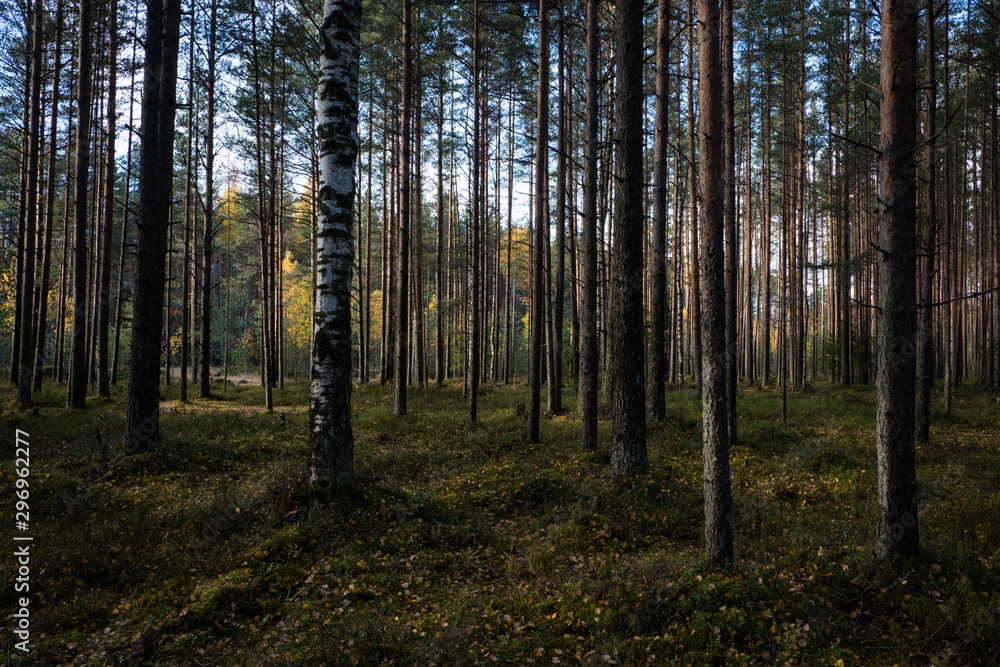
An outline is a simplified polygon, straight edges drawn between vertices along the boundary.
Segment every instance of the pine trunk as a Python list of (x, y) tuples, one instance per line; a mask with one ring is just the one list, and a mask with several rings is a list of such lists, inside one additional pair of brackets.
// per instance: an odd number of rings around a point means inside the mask
[[(74, 217), (75, 223), (73, 320), (68, 407), (82, 409), (86, 408), (86, 387), (88, 375), (86, 350), (87, 312), (87, 296), (90, 292), (87, 273), (88, 261), (87, 253), (88, 187), (90, 168), (90, 137), (92, 85), (91, 78), (90, 0), (81, 0), (79, 7), (79, 58), (77, 144), (75, 174), (75, 192)], [(160, 328), (157, 321), (156, 331), (158, 336)]]
[(127, 451), (143, 450), (149, 441), (158, 437), (159, 376), (160, 372), (160, 333), (162, 329), (165, 266), (173, 169), (173, 143), (176, 107), (176, 87), (181, 11), (181, 0), (165, 0), (147, 4), (147, 30), (142, 119), (139, 188), (139, 216), (132, 341), (130, 349), (131, 369), (129, 380), (124, 444)]
[(547, 218), (547, 200), (546, 175), (548, 171), (547, 147), (548, 141), (549, 69), (548, 4), (546, 0), (539, 0), (539, 44), (537, 117), (535, 151), (534, 213), (532, 283), (529, 353), (529, 398), (526, 440), (530, 443), (537, 443), (539, 439), (541, 381), (543, 373), (543, 360), (542, 351), (545, 317), (544, 262), (545, 239), (544, 222)]
[(615, 200), (609, 333), (613, 364), (611, 470), (612, 477), (621, 478), (647, 473), (649, 466), (646, 444), (645, 387), (643, 328), (643, 227), (642, 110), (643, 100), (642, 67), (642, 0), (618, 0), (615, 13), (617, 39), (615, 53), (618, 80), (615, 101)]
[(732, 508), (729, 463), (730, 429), (727, 378), (726, 307), (724, 267), (725, 207), (723, 92), (723, 75), (719, 45), (720, 15), (719, 0), (698, 0), (699, 82), (699, 120), (698, 124), (700, 185), (703, 214), (701, 238), (703, 350), (702, 391), (705, 534), (706, 557), (712, 567), (727, 565), (733, 559)]
[(409, 225), (411, 208), (410, 199), (410, 165), (412, 74), (412, 53), (411, 0), (403, 0), (401, 110), (400, 206), (398, 238), (399, 242), (397, 258), (396, 287), (397, 308), (396, 317), (396, 351), (394, 386), (394, 412), (398, 417), (407, 413), (407, 375), (408, 327)]
[(879, 302), (877, 380), (877, 420), (876, 424), (878, 520), (876, 551), (881, 558), (912, 557), (918, 555), (917, 494), (914, 443), (915, 344), (916, 204), (916, 179), (911, 167), (916, 147), (918, 83), (915, 74), (915, 61), (917, 57), (917, 13), (899, 0), (881, 0), (880, 132), (881, 222), (879, 262)]
[(586, 0), (585, 107), (583, 197), (583, 207), (581, 225), (582, 267), (582, 295), (580, 333), (579, 411), (581, 415), (581, 448), (587, 452), (597, 449), (598, 365), (597, 314), (597, 193), (598, 171), (597, 155), (598, 143), (598, 53), (600, 41), (597, 0)]
[[(33, 12), (30, 105), (28, 128), (27, 153), (23, 218), (23, 260), (20, 267), (20, 325), (18, 339), (15, 343), (20, 347), (12, 353), (18, 356), (16, 379), (18, 383), (18, 403), (25, 406), (31, 403), (32, 378), (35, 344), (34, 328), (35, 246), (38, 223), (38, 187), (40, 144), (40, 109), (42, 78), (42, 33), (43, 5), (42, 0), (36, 0)], [(81, 39), (81, 68), (86, 54), (89, 80), (89, 21), (86, 47)], [(71, 407), (84, 407), (82, 396), (78, 404), (71, 402)], [(81, 16), (84, 11), (85, 0), (81, 0)], [(81, 86), (86, 85), (89, 89), (89, 81), (85, 84), (81, 75)], [(84, 24), (81, 20), (81, 38), (83, 37)], [(89, 115), (89, 97), (86, 111)]]

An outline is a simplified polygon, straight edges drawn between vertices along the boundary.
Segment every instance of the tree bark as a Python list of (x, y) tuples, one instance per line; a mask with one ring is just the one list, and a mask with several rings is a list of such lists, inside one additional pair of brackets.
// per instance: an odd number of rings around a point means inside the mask
[[(16, 378), (18, 383), (17, 397), (20, 405), (31, 404), (32, 376), (35, 346), (34, 328), (35, 244), (38, 225), (38, 186), (40, 143), (40, 109), (42, 78), (42, 22), (44, 10), (42, 0), (36, 0), (33, 12), (30, 107), (28, 123), (28, 132), (25, 186), (25, 206), (23, 212), (23, 260), (20, 266), (20, 326), (18, 339), (19, 349), (12, 353), (18, 355)], [(89, 73), (89, 44), (84, 48), (81, 40), (81, 67), (85, 48)], [(81, 72), (81, 93), (84, 86), (83, 77)], [(81, 0), (81, 15), (83, 12), (83, 3), (88, 0)], [(81, 22), (81, 37), (83, 27)]]
[(154, 1), (147, 4), (147, 29), (142, 118), (139, 188), (139, 216), (132, 341), (130, 349), (131, 369), (129, 380), (124, 444), (127, 451), (140, 451), (159, 434), (158, 412), (160, 361), (160, 333), (162, 329), (164, 273), (173, 170), (173, 143), (176, 108), (176, 86), (181, 10), (181, 0), (165, 0), (161, 3)]
[(479, 21), (480, 21), (478, 0), (474, 4), (474, 18), (472, 85), (473, 124), (472, 188), (471, 240), (469, 248), (471, 282), (468, 303), (469, 316), (467, 334), (468, 359), (467, 368), (467, 386), (469, 397), (469, 417), (472, 422), (477, 421), (478, 401), (478, 385), (480, 374), (480, 321), (479, 316), (481, 299), (479, 291), (480, 287), (480, 191), (484, 182), (481, 178), (480, 164), (482, 160), (481, 134), (480, 79), (481, 75)]
[(407, 413), (407, 389), (408, 305), (410, 190), (410, 146), (411, 138), (410, 127), (412, 90), (411, 17), (411, 0), (403, 0), (401, 107), (401, 135), (399, 241), (397, 260), (396, 360), (394, 382), (394, 412), (398, 417)]
[(598, 175), (597, 152), (598, 127), (598, 53), (600, 41), (597, 0), (586, 0), (585, 106), (583, 198), (583, 208), (581, 225), (582, 267), (582, 297), (580, 325), (580, 344), (579, 411), (581, 415), (581, 448), (587, 452), (597, 449), (598, 365), (597, 319), (597, 187)]
[(202, 311), (200, 335), (201, 339), (201, 375), (199, 379), (199, 398), (209, 398), (211, 394), (210, 383), (211, 343), (211, 301), (213, 249), (215, 229), (214, 212), (215, 109), (216, 99), (216, 61), (218, 18), (218, 0), (212, 0), (210, 10), (208, 55), (206, 136), (204, 226), (203, 232)]
[(443, 264), (444, 247), (444, 210), (443, 165), (444, 143), (443, 139), (444, 111), (445, 70), (443, 60), (439, 63), (437, 137), (437, 186), (435, 282), (435, 322), (436, 326), (435, 337), (435, 379), (438, 386), (442, 386), (445, 378), (444, 321), (445, 295)]
[(43, 248), (41, 283), (39, 291), (38, 314), (32, 391), (36, 393), (41, 390), (44, 367), (47, 327), (47, 307), (50, 282), (52, 236), (53, 232), (56, 182), (56, 156), (57, 152), (59, 92), (61, 64), (60, 59), (60, 49), (62, 38), (63, 2), (59, 0), (57, 4), (55, 39), (53, 43), (53, 74), (50, 131), (50, 139), (45, 215), (45, 226)]
[(350, 404), (352, 380), (351, 357), (351, 292), (354, 251), (353, 225), (355, 165), (358, 151), (358, 84), (361, 32), (361, 0), (325, 0), (321, 36), (320, 77), (317, 96), (320, 156), (319, 220), (317, 234), (317, 275), (312, 362), (312, 395), (310, 407), (310, 429), (307, 471), (310, 489), (318, 501), (328, 500), (332, 493), (353, 484), (353, 438)]
[(100, 283), (98, 291), (97, 340), (98, 395), (102, 397), (110, 397), (110, 314), (112, 246), (114, 222), (116, 175), (115, 154), (116, 130), (117, 55), (118, 49), (118, 0), (110, 0), (108, 20), (109, 38), (107, 131), (105, 157), (104, 197), (103, 236), (100, 261)]
[(699, 142), (695, 130), (696, 121), (695, 112), (695, 93), (694, 88), (695, 72), (694, 53), (695, 45), (693, 8), (695, 0), (688, 0), (688, 78), (687, 85), (688, 107), (688, 127), (690, 219), (690, 298), (692, 330), (691, 335), (692, 358), (691, 362), (696, 391), (700, 395), (703, 389), (702, 364), (702, 332), (700, 272), (700, 265), (698, 239), (699, 214), (698, 205), (698, 157), (695, 150)]
[(195, 108), (194, 95), (194, 68), (195, 16), (193, 12), (189, 28), (188, 79), (186, 122), (184, 219), (183, 249), (181, 253), (182, 294), (181, 323), (181, 353), (180, 392), (179, 399), (182, 403), (187, 401), (188, 370), (191, 347), (190, 343), (193, 326), (191, 295), (191, 284), (195, 261), (193, 249), (194, 240), (195, 214), (192, 198), (192, 188), (194, 161), (193, 140)]
[(643, 230), (642, 109), (643, 100), (642, 67), (642, 0), (618, 0), (615, 12), (617, 42), (615, 52), (618, 82), (615, 103), (615, 215), (612, 263), (611, 308), (609, 324), (613, 365), (611, 471), (612, 477), (620, 478), (647, 473), (649, 466), (646, 445), (645, 391), (643, 329)]
[(718, 0), (698, 0), (699, 82), (698, 113), (699, 165), (703, 215), (701, 239), (702, 286), (703, 387), (702, 398), (706, 557), (712, 567), (727, 565), (733, 559), (732, 514), (729, 462), (730, 426), (727, 375), (726, 322), (724, 267), (725, 189), (724, 169), (723, 76), (719, 45), (720, 13)]
[[(90, 0), (81, 0), (79, 7), (79, 43), (78, 110), (74, 216), (75, 223), (73, 320), (68, 407), (82, 409), (86, 408), (86, 387), (88, 376), (86, 352), (87, 300), (89, 289), (87, 277), (88, 255), (87, 251), (88, 183), (90, 168), (90, 136), (92, 84), (91, 79)], [(157, 322), (156, 331), (158, 337), (160, 328)]]
[(737, 357), (737, 217), (736, 194), (735, 112), (733, 43), (733, 0), (722, 0), (722, 16), (721, 63), (723, 84), (722, 95), (724, 134), (724, 224), (725, 246), (725, 341), (727, 412), (730, 447), (736, 443)]
[(933, 339), (933, 308), (929, 307), (933, 300), (934, 264), (936, 237), (936, 187), (935, 150), (936, 118), (936, 91), (934, 45), (934, 0), (927, 0), (925, 15), (925, 88), (924, 131), (926, 146), (926, 201), (927, 213), (924, 225), (923, 259), (921, 265), (921, 283), (920, 287), (922, 308), (919, 314), (918, 347), (918, 383), (916, 413), (916, 442), (929, 443), (931, 394), (934, 380)]
[(879, 293), (877, 387), (877, 420), (876, 425), (878, 518), (876, 554), (884, 559), (916, 556), (919, 551), (914, 435), (915, 354), (916, 186), (913, 164), (916, 148), (918, 82), (914, 73), (917, 54), (917, 11), (900, 0), (881, 0), (880, 130), (881, 229), (879, 245)]
[(658, 0), (655, 87), (656, 86), (652, 218), (652, 259), (650, 304), (651, 310), (651, 349), (650, 370), (651, 386), (650, 413), (653, 420), (659, 422), (665, 418), (665, 365), (666, 259), (667, 177), (667, 163), (669, 147), (669, 110), (670, 4), (669, 0)]
[(548, 1), (539, 0), (539, 46), (535, 176), (532, 282), (533, 295), (531, 301), (529, 355), (529, 398), (526, 440), (530, 443), (537, 443), (539, 438), (541, 378), (543, 373), (542, 358), (543, 335), (545, 320), (544, 259), (545, 243), (544, 222), (547, 218), (547, 187), (548, 159), (547, 155), (548, 135), (549, 71)]
[(564, 0), (558, 0), (559, 23), (557, 36), (558, 50), (557, 181), (556, 204), (556, 273), (555, 278), (552, 347), (551, 351), (553, 372), (549, 390), (549, 410), (555, 414), (562, 413), (563, 339), (565, 287), (565, 241), (568, 148), (566, 137), (567, 116), (566, 111), (565, 34)]

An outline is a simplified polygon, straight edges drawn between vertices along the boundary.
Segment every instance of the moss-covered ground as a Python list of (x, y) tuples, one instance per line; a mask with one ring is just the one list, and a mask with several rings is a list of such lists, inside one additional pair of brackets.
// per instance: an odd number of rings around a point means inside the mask
[[(483, 387), (478, 422), (470, 425), (460, 383), (409, 391), (409, 416), (394, 417), (389, 386), (361, 385), (353, 393), (357, 483), (350, 492), (320, 508), (302, 505), (299, 482), (307, 451), (308, 386), (301, 382), (276, 391), (275, 412), (262, 412), (260, 388), (216, 385), (214, 399), (178, 403), (176, 386), (165, 389), (160, 439), (138, 456), (120, 451), (125, 402), (120, 388), (111, 399), (91, 400), (85, 413), (65, 410), (63, 388), (46, 388), (35, 410), (15, 410), (12, 388), (0, 389), (7, 453), (0, 475), (3, 516), (14, 519), (14, 428), (31, 435), (31, 652), (18, 661), (12, 633), (5, 631), (7, 663), (40, 665), (641, 664), (684, 665), (997, 665), (1000, 661), (1000, 411), (996, 395), (970, 386), (958, 388), (951, 417), (935, 412), (931, 445), (917, 447), (922, 558), (887, 566), (874, 560), (875, 493), (874, 394), (870, 387), (842, 389), (819, 384), (789, 396), (789, 425), (779, 425), (780, 392), (745, 387), (739, 397), (740, 442), (732, 451), (736, 563), (730, 572), (709, 572), (702, 561), (700, 404), (690, 387), (668, 391), (668, 419), (649, 428), (650, 474), (622, 483), (611, 482), (607, 449), (611, 418), (602, 413), (600, 451), (581, 454), (577, 414), (544, 415), (541, 444), (526, 445), (516, 405), (527, 401), (525, 385)], [(3, 548), (5, 600), (15, 600), (13, 546)], [(569, 386), (563, 402), (575, 407), (574, 387)]]

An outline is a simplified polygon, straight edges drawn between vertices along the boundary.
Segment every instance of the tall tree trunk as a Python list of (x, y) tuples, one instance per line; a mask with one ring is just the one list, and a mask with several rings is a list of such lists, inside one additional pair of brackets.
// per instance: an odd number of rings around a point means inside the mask
[(744, 266), (744, 324), (745, 381), (752, 386), (755, 382), (756, 367), (755, 362), (756, 350), (754, 334), (754, 291), (752, 214), (753, 206), (752, 185), (753, 181), (752, 164), (752, 122), (751, 89), (753, 78), (752, 62), (748, 57), (747, 64), (745, 101), (746, 116), (745, 125), (745, 187)]
[(881, 0), (880, 132), (881, 136), (880, 174), (882, 187), (882, 201), (879, 264), (879, 302), (877, 384), (878, 402), (876, 423), (878, 518), (876, 553), (884, 559), (916, 556), (919, 550), (914, 435), (915, 358), (912, 352), (915, 341), (916, 207), (916, 179), (911, 167), (917, 145), (917, 83), (916, 74), (918, 12), (898, 0)]
[(413, 199), (413, 238), (414, 260), (412, 282), (413, 298), (411, 308), (413, 326), (412, 355), (413, 377), (418, 387), (424, 388), (426, 364), (424, 342), (423, 242), (422, 135), (422, 99), (423, 93), (420, 42), (418, 38), (416, 47), (414, 80), (416, 87), (414, 105), (414, 144), (415, 191)]
[(771, 279), (771, 243), (772, 239), (771, 220), (772, 212), (771, 191), (771, 96), (772, 90), (770, 64), (769, 58), (764, 64), (764, 73), (766, 77), (763, 116), (763, 131), (760, 139), (762, 155), (762, 213), (760, 261), (761, 265), (761, 280), (763, 288), (762, 319), (760, 336), (762, 369), (761, 387), (769, 386), (772, 365), (771, 360), (771, 306), (772, 302)]
[[(953, 207), (952, 158), (950, 122), (946, 122), (941, 136), (944, 149), (944, 172), (943, 176), (944, 192), (944, 257), (941, 266), (941, 296), (944, 303), (942, 316), (943, 330), (942, 346), (944, 354), (943, 400), (945, 417), (950, 417), (952, 404), (952, 390), (954, 383), (954, 359), (952, 315), (953, 308), (952, 271), (954, 259), (953, 234)], [(949, 8), (945, 12), (943, 72), (944, 115), (947, 120), (951, 114), (950, 91), (951, 90), (950, 65), (951, 56), (949, 35), (950, 29)]]
[(712, 567), (724, 566), (733, 559), (732, 514), (729, 462), (730, 428), (727, 377), (726, 322), (724, 266), (725, 190), (724, 165), (723, 76), (719, 44), (720, 19), (719, 0), (698, 0), (699, 84), (699, 109), (698, 120), (700, 187), (702, 195), (703, 220), (701, 239), (702, 286), (703, 384), (702, 398), (705, 526), (706, 559)]
[(473, 133), (472, 137), (473, 153), (471, 169), (472, 173), (472, 212), (470, 222), (471, 242), (469, 248), (470, 275), (471, 281), (468, 304), (469, 316), (467, 333), (468, 361), (466, 371), (470, 421), (476, 421), (478, 408), (478, 384), (480, 375), (480, 321), (479, 317), (481, 298), (479, 292), (480, 282), (480, 193), (484, 183), (481, 179), (480, 162), (485, 160), (482, 155), (481, 138), (481, 92), (480, 88), (481, 66), (479, 36), (479, 5), (477, 0), (474, 5), (473, 65), (472, 76)]
[(534, 207), (534, 231), (532, 277), (532, 292), (530, 320), (529, 363), (529, 398), (526, 440), (530, 443), (538, 443), (539, 437), (541, 380), (543, 371), (542, 362), (543, 329), (545, 317), (544, 262), (544, 249), (545, 243), (544, 222), (547, 218), (547, 189), (548, 157), (549, 59), (548, 10), (546, 0), (539, 0), (539, 45), (536, 144)]
[(556, 267), (553, 320), (553, 343), (551, 351), (554, 371), (549, 388), (549, 410), (556, 414), (562, 413), (563, 338), (565, 287), (565, 240), (568, 148), (566, 137), (567, 114), (565, 64), (565, 31), (564, 0), (558, 0), (559, 21), (557, 37), (558, 49), (557, 183), (556, 204)]
[[(128, 224), (131, 212), (131, 201), (132, 151), (134, 132), (133, 124), (134, 116), (135, 66), (138, 35), (134, 35), (132, 43), (132, 57), (130, 65), (131, 75), (129, 90), (129, 112), (125, 183), (123, 202), (123, 214), (121, 248), (119, 258), (117, 296), (115, 310), (115, 334), (112, 358), (111, 385), (117, 385), (120, 352), (121, 334), (123, 323), (124, 284), (126, 261), (128, 254)], [(138, 22), (139, 10), (137, 5), (136, 10), (136, 22)]]
[(309, 451), (307, 467), (308, 482), (315, 498), (320, 501), (328, 500), (335, 491), (349, 487), (353, 482), (353, 438), (350, 403), (352, 380), (351, 357), (351, 294), (353, 257), (354, 168), (358, 151), (358, 81), (361, 35), (361, 0), (325, 0), (321, 36), (320, 76), (317, 98), (318, 113), (317, 132), (320, 143), (320, 215), (317, 233), (317, 269), (314, 339), (312, 355)]
[(181, 345), (181, 371), (179, 401), (187, 402), (188, 368), (191, 351), (190, 343), (193, 324), (191, 296), (191, 281), (195, 261), (193, 256), (195, 207), (192, 202), (192, 187), (194, 164), (193, 140), (195, 108), (194, 95), (194, 49), (196, 25), (193, 12), (189, 29), (188, 77), (185, 160), (184, 231), (181, 259), (182, 286)]
[(147, 4), (145, 69), (143, 96), (139, 188), (140, 210), (132, 337), (130, 352), (131, 370), (129, 379), (124, 444), (127, 451), (141, 451), (149, 441), (158, 437), (160, 334), (163, 315), (163, 291), (173, 167), (173, 142), (176, 108), (176, 87), (181, 11), (181, 0), (165, 0), (161, 3), (154, 1)]
[(97, 342), (98, 396), (110, 397), (110, 330), (111, 268), (115, 202), (116, 171), (115, 158), (116, 126), (116, 99), (118, 35), (118, 0), (110, 0), (108, 21), (109, 41), (107, 134), (106, 141), (105, 157), (103, 238), (100, 261), (100, 283), (98, 293)]
[(262, 122), (263, 105), (261, 90), (260, 62), (256, 3), (251, 0), (251, 48), (254, 108), (254, 136), (256, 144), (257, 216), (260, 257), (260, 272), (261, 330), (260, 363), (261, 382), (265, 396), (265, 410), (269, 411), (273, 410), (273, 379), (271, 373), (270, 353), (271, 347), (271, 317), (270, 280), (271, 252), (270, 254), (271, 212), (268, 206), (269, 199), (267, 193), (268, 181), (265, 176), (265, 146)]
[(580, 334), (579, 411), (581, 415), (581, 448), (586, 451), (596, 450), (598, 421), (597, 416), (598, 399), (597, 283), (598, 279), (597, 262), (598, 102), (598, 53), (600, 41), (598, 13), (598, 0), (586, 0), (585, 16), (586, 30), (585, 79), (585, 106), (583, 200), (581, 228), (582, 261), (581, 272), (583, 277)]
[[(25, 132), (22, 136), (20, 144), (21, 153), (19, 163), (20, 172), (18, 200), (18, 222), (15, 278), (16, 282), (15, 291), (14, 318), (11, 349), (12, 355), (9, 372), (9, 381), (13, 384), (18, 385), (20, 364), (18, 363), (21, 347), (22, 315), (23, 311), (21, 298), (23, 293), (26, 259), (24, 242), (27, 226), (28, 171), (27, 167), (29, 154), (30, 132)], [(33, 60), (33, 52), (27, 52), (25, 58), (22, 115), (21, 127), (30, 128), (30, 114), (33, 100), (32, 89), (34, 65)], [(39, 34), (34, 30), (35, 18), (32, 18), (28, 31), (29, 41), (35, 40), (34, 35)], [(69, 129), (71, 135), (72, 125)]]
[[(852, 374), (852, 333), (850, 296), (851, 280), (851, 225), (850, 176), (852, 169), (849, 158), (849, 149), (845, 142), (841, 150), (841, 163), (839, 173), (841, 181), (841, 224), (839, 228), (840, 249), (838, 261), (840, 267), (838, 281), (840, 309), (838, 328), (840, 336), (840, 385), (845, 386), (851, 384)], [(851, 18), (850, 11), (845, 11), (845, 32), (844, 51), (842, 59), (843, 91), (842, 114), (841, 124), (845, 137), (850, 135), (850, 66)], [(850, 9), (850, 0), (845, 0), (845, 8)]]
[[(60, 294), (56, 346), (56, 381), (61, 384), (65, 376), (65, 356), (66, 313), (69, 292), (68, 277), (71, 250), (70, 243), (70, 227), (69, 223), (72, 198), (68, 195), (71, 191), (71, 185), (74, 181), (72, 152), (75, 150), (72, 102), (76, 97), (71, 93), (69, 97), (70, 103), (70, 108), (67, 113), (69, 119), (65, 155), (66, 170), (63, 203), (63, 229), (61, 273), (60, 280)], [(70, 72), (69, 81), (72, 82), (76, 59), (70, 57)]]
[(933, 342), (933, 307), (934, 262), (936, 239), (936, 171), (935, 167), (936, 97), (934, 42), (934, 0), (927, 0), (925, 15), (925, 106), (924, 131), (926, 146), (926, 206), (927, 212), (923, 233), (923, 255), (920, 274), (921, 308), (919, 313), (918, 346), (918, 381), (916, 415), (916, 440), (921, 443), (929, 442), (931, 395), (934, 379)]
[(692, 366), (696, 391), (700, 395), (703, 389), (702, 363), (703, 345), (701, 308), (700, 266), (698, 240), (699, 211), (698, 206), (698, 165), (696, 151), (698, 144), (698, 137), (695, 132), (696, 119), (695, 114), (695, 94), (694, 87), (695, 71), (694, 54), (695, 50), (694, 21), (694, 0), (688, 0), (688, 80), (687, 85), (688, 107), (688, 125), (690, 221), (690, 281), (692, 331), (691, 335), (692, 351)]
[(437, 148), (437, 188), (436, 229), (435, 286), (435, 322), (436, 326), (435, 337), (435, 379), (438, 386), (442, 386), (445, 378), (444, 320), (445, 294), (443, 265), (444, 245), (444, 210), (443, 165), (444, 143), (443, 138), (444, 110), (445, 69), (443, 60), (439, 63), (438, 90)]
[(725, 349), (726, 371), (727, 413), (730, 446), (736, 443), (737, 357), (737, 218), (736, 193), (735, 109), (733, 49), (733, 0), (722, 0), (721, 66), (722, 70), (722, 121), (724, 125), (724, 220), (725, 254), (724, 266), (725, 280)]
[[(19, 349), (13, 353), (19, 356), (17, 364), (18, 404), (30, 405), (35, 344), (34, 330), (35, 246), (38, 223), (38, 186), (40, 143), (40, 110), (43, 60), (42, 39), (43, 0), (36, 0), (33, 13), (30, 108), (28, 123), (28, 132), (25, 186), (25, 207), (23, 213), (23, 260), (20, 267), (20, 317)], [(83, 46), (84, 24), (81, 20), (81, 48), (80, 59), (82, 68), (86, 49), (87, 80), (85, 84), (81, 68), (81, 96), (85, 86), (89, 87), (89, 31), (86, 35), (88, 44)], [(87, 0), (81, 0), (81, 14)], [(80, 405), (71, 404), (72, 407), (84, 407), (81, 400)], [(89, 115), (89, 96), (86, 110)]]
[(665, 418), (665, 373), (666, 245), (667, 191), (667, 164), (669, 145), (669, 79), (668, 75), (670, 56), (670, 0), (658, 0), (655, 85), (656, 89), (655, 115), (653, 192), (652, 213), (652, 266), (650, 303), (652, 335), (650, 367), (651, 387), (650, 412), (653, 420), (659, 422)]
[(50, 125), (50, 140), (45, 215), (45, 226), (43, 248), (41, 284), (39, 289), (38, 322), (36, 337), (33, 379), (33, 391), (37, 393), (41, 390), (44, 367), (47, 327), (47, 306), (50, 281), (52, 234), (53, 234), (56, 181), (56, 163), (58, 128), (59, 89), (61, 65), (60, 60), (60, 49), (62, 37), (63, 2), (59, 0), (57, 4), (55, 39), (53, 43), (53, 62), (52, 107)]
[(399, 243), (397, 259), (397, 310), (396, 314), (397, 328), (394, 394), (394, 412), (398, 417), (407, 413), (407, 382), (408, 306), (409, 242), (410, 200), (410, 148), (411, 134), (410, 130), (412, 83), (412, 62), (411, 45), (412, 41), (411, 0), (403, 0), (401, 107), (401, 133)]
[[(81, 0), (79, 7), (79, 58), (77, 143), (75, 177), (75, 223), (73, 325), (68, 407), (82, 409), (86, 407), (87, 362), (86, 353), (87, 297), (89, 290), (87, 277), (87, 221), (88, 211), (87, 198), (90, 167), (90, 132), (92, 85), (91, 81), (90, 0)], [(157, 321), (156, 332), (158, 337), (160, 327)]]
[(643, 225), (642, 112), (643, 100), (642, 67), (642, 0), (618, 0), (615, 12), (616, 36), (615, 55), (618, 81), (615, 102), (615, 215), (612, 263), (611, 310), (609, 324), (613, 365), (611, 471), (612, 477), (619, 478), (647, 473), (649, 466), (646, 445), (645, 391), (643, 329)]
[(203, 241), (202, 300), (201, 305), (202, 311), (200, 335), (201, 339), (201, 375), (199, 381), (199, 398), (210, 398), (211, 328), (211, 302), (213, 250), (215, 229), (214, 210), (214, 171), (215, 149), (214, 136), (215, 130), (216, 62), (218, 19), (218, 0), (211, 0), (208, 53), (206, 134), (205, 155), (205, 194), (203, 232)]

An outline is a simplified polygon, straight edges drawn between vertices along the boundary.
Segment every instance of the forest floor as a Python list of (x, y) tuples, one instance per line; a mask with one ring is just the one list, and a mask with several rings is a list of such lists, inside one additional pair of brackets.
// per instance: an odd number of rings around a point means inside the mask
[[(124, 426), (123, 388), (110, 399), (91, 399), (85, 413), (64, 409), (64, 389), (49, 385), (33, 410), (16, 411), (11, 387), (0, 388), (6, 457), (0, 476), (0, 509), (14, 521), (14, 428), (30, 436), (31, 652), (20, 659), (8, 624), (5, 664), (59, 665), (528, 664), (792, 665), (1000, 665), (1000, 406), (995, 395), (968, 385), (957, 390), (951, 418), (935, 410), (931, 445), (917, 448), (922, 558), (884, 568), (871, 555), (875, 520), (874, 392), (871, 386), (843, 389), (818, 384), (789, 396), (788, 428), (779, 425), (780, 391), (746, 388), (739, 395), (740, 442), (732, 451), (736, 563), (731, 573), (711, 573), (703, 566), (700, 404), (690, 387), (668, 391), (668, 419), (648, 431), (651, 473), (621, 484), (609, 479), (609, 415), (601, 414), (601, 452), (579, 452), (579, 420), (573, 412), (542, 418), (542, 444), (526, 445), (516, 403), (527, 401), (525, 385), (483, 387), (477, 423), (470, 426), (460, 383), (409, 392), (409, 416), (393, 417), (390, 387), (371, 383), (353, 391), (357, 483), (352, 492), (321, 508), (300, 508), (297, 493), (307, 451), (308, 385), (302, 381), (275, 392), (275, 413), (261, 412), (261, 389), (236, 385), (206, 401), (177, 402), (177, 386), (165, 389), (160, 439), (141, 455), (124, 455), (118, 445)], [(9, 541), (2, 558), (6, 601), (15, 599), (14, 543)], [(564, 404), (575, 407), (574, 387), (566, 387)]]

